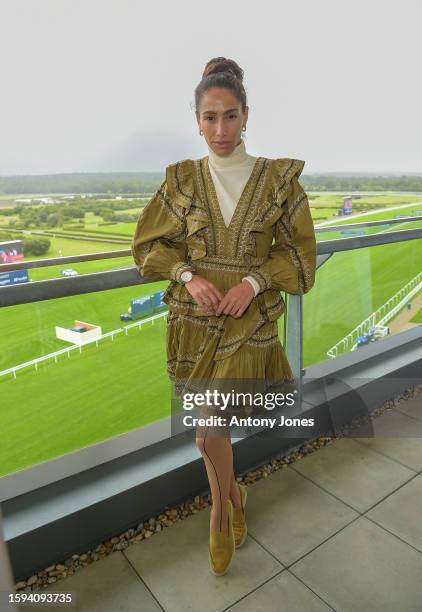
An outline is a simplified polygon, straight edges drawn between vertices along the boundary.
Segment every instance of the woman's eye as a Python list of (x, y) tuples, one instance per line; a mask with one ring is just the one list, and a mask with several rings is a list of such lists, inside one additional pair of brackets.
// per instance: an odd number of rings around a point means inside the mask
[[(211, 116), (207, 116), (209, 117), (205, 117), (205, 120), (212, 120), (215, 118)], [(229, 118), (236, 118), (237, 116), (236, 114), (233, 114), (229, 115)]]

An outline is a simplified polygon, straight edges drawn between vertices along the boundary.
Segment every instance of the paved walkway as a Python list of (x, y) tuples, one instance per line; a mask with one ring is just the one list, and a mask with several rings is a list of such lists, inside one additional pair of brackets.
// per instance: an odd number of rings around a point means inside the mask
[[(410, 322), (410, 320), (418, 311), (422, 306), (422, 294), (410, 301), (411, 305), (411, 309), (404, 308), (396, 317), (387, 323), (387, 325), (390, 329), (390, 334), (396, 334), (400, 332), (409, 329), (421, 324), (419, 323)], [(422, 611), (422, 604), (421, 609)]]
[(270, 612), (320, 612), (332, 610), (343, 612), (414, 612), (422, 611), (422, 393), (373, 420), (375, 438), (342, 438), (248, 486), (247, 516), (249, 535), (243, 547), (238, 549), (227, 574), (219, 579), (210, 573), (208, 562), (209, 508), (190, 516), (148, 539), (102, 559), (39, 592), (75, 592), (78, 602), (77, 610), (95, 612), (221, 611), (254, 612), (259, 609)]

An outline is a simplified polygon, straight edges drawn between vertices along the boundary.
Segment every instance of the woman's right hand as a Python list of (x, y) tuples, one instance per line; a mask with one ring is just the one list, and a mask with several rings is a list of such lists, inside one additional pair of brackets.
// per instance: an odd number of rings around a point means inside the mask
[(210, 312), (214, 314), (221, 300), (224, 296), (213, 283), (204, 278), (198, 274), (194, 274), (193, 279), (184, 284), (186, 288), (195, 301), (205, 313)]

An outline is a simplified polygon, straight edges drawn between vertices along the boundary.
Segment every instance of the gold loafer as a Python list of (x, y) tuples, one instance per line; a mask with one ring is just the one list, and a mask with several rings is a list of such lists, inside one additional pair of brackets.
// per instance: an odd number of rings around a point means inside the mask
[(209, 547), (209, 555), (210, 567), (212, 571), (216, 576), (220, 576), (226, 573), (232, 560), (235, 548), (235, 545), (233, 529), (233, 508), (231, 500), (227, 500), (228, 508), (229, 536), (222, 531), (214, 532), (210, 532)]
[(247, 486), (238, 483), (240, 493), (241, 501), (241, 508), (233, 508), (233, 528), (235, 540), (235, 547), (237, 548), (243, 545), (247, 536), (247, 528), (245, 514), (245, 507), (247, 496)]

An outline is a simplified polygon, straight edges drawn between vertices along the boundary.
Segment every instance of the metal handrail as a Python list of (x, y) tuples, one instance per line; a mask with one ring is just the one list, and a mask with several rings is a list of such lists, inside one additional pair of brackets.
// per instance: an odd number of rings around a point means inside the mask
[[(398, 223), (404, 223), (416, 221), (422, 221), (422, 216), (414, 216), (410, 217), (406, 217), (382, 220), (348, 223), (332, 226), (334, 225), (315, 226), (315, 231), (319, 233), (333, 231), (340, 231), (346, 229), (367, 227), (383, 225), (388, 225)], [(344, 218), (348, 218), (346, 215)]]

